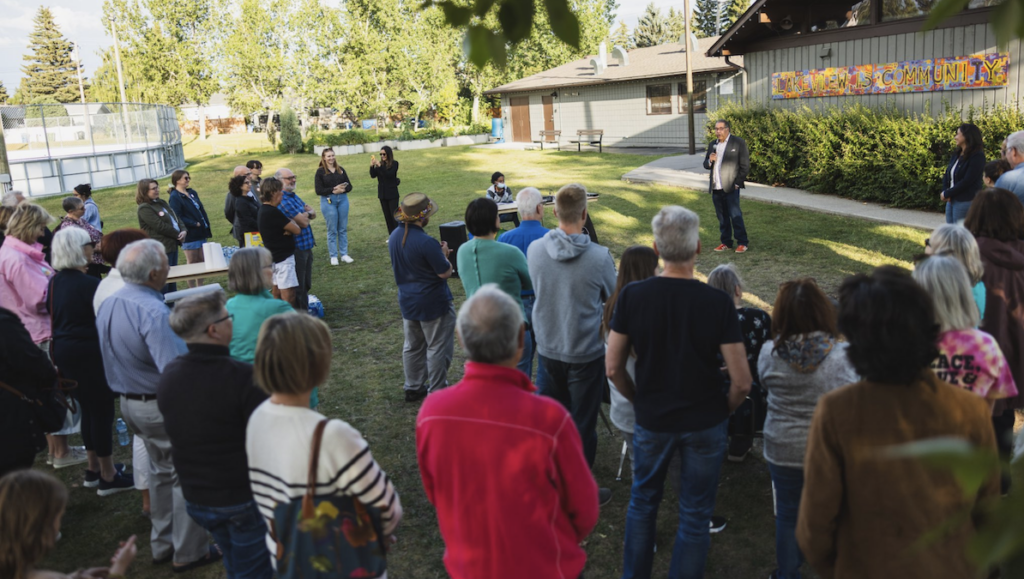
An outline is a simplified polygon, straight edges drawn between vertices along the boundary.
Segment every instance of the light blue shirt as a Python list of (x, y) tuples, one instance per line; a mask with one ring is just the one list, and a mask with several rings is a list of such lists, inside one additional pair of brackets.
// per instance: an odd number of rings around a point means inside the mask
[(149, 287), (128, 283), (100, 304), (96, 321), (106, 377), (111, 390), (117, 394), (138, 394), (155, 395), (161, 372), (172, 360), (187, 352), (186, 344), (169, 327), (169, 310), (159, 292)]
[(1016, 195), (1024, 204), (1024, 162), (1012, 170), (1005, 173), (999, 177), (995, 184), (995, 187), (1009, 190)]
[(102, 225), (98, 207), (94, 201), (90, 198), (84, 201), (84, 206), (85, 212), (82, 219), (96, 229), (102, 231)]

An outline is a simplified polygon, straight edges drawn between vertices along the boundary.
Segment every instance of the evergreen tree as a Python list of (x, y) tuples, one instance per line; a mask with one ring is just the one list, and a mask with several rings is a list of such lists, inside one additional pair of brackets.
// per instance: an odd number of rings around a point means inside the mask
[(46, 7), (39, 7), (34, 20), (34, 29), (29, 38), (29, 53), (22, 57), (28, 63), (21, 68), (25, 75), (20, 88), (21, 98), (27, 102), (41, 100), (64, 103), (77, 101), (79, 97), (78, 88), (77, 67), (71, 58), (72, 44), (65, 39), (54, 21), (51, 11)]
[(5, 86), (1, 80), (0, 83), (0, 104), (7, 104), (9, 98), (7, 90)]
[(612, 46), (620, 46), (626, 50), (630, 50), (634, 48), (632, 38), (629, 32), (628, 28), (624, 22), (620, 22), (618, 26), (612, 34), (610, 40)]
[(731, 0), (727, 6), (723, 6), (722, 15), (723, 20), (721, 28), (721, 33), (723, 33), (749, 8), (750, 2), (749, 0)]
[(668, 24), (665, 18), (653, 2), (647, 5), (644, 15), (639, 20), (634, 30), (633, 35), (634, 43), (637, 48), (642, 48), (659, 45), (663, 43), (666, 37), (668, 30)]
[(691, 28), (698, 38), (704, 38), (716, 35), (716, 18), (718, 14), (718, 0), (696, 0), (696, 3), (693, 15), (691, 19)]
[(679, 42), (680, 38), (685, 35), (685, 24), (684, 15), (682, 10), (676, 11), (675, 8), (670, 7), (667, 20), (666, 32), (663, 39), (659, 44), (672, 43)]
[(286, 105), (279, 117), (280, 121), (280, 149), (282, 153), (294, 154), (301, 152), (303, 145), (298, 119), (295, 112), (291, 107)]

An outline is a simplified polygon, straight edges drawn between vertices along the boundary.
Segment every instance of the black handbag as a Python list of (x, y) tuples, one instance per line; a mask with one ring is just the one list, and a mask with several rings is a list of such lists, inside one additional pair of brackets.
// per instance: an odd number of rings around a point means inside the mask
[(28, 387), (23, 391), (0, 381), (0, 389), (14, 396), (18, 401), (18, 407), (15, 413), (17, 425), (9, 425), (22, 434), (16, 436), (15, 446), (20, 440), (22, 445), (31, 443), (33, 454), (47, 448), (46, 433), (56, 432), (62, 429), (69, 409), (64, 393), (60, 387), (49, 389), (37, 389)]

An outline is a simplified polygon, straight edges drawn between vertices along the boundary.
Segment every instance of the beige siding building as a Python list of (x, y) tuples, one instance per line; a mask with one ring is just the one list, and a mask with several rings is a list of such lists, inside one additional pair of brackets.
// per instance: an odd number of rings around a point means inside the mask
[[(797, 0), (757, 0), (706, 52), (707, 56), (744, 56), (747, 75), (747, 103), (792, 108), (804, 107), (845, 106), (856, 103), (871, 106), (893, 104), (903, 111), (917, 113), (940, 112), (946, 103), (966, 114), (971, 105), (1019, 103), (1024, 90), (1020, 65), (1023, 54), (1020, 40), (1013, 40), (1005, 47), (999, 48), (989, 22), (996, 0), (970, 0), (968, 9), (942, 23), (936, 30), (921, 32), (932, 3), (919, 0), (816, 0), (812, 2)], [(948, 83), (939, 90), (934, 86), (916, 85), (868, 94), (818, 94), (814, 91), (797, 97), (782, 98), (773, 79), (788, 73), (808, 73), (831, 69), (840, 71), (869, 66), (875, 71), (877, 84), (881, 85), (886, 77), (877, 73), (887, 64), (892, 72), (919, 69), (932, 74), (931, 81), (942, 74), (936, 71), (936, 60), (941, 59), (964, 63), (963, 69), (968, 80), (976, 78), (971, 72), (986, 70), (976, 64), (986, 57), (1000, 61), (1001, 68), (990, 78), (964, 89)]]
[[(561, 130), (560, 140), (562, 147), (569, 147), (578, 130), (604, 130), (603, 143), (607, 146), (685, 146), (688, 142), (685, 52), (683, 45), (673, 43), (624, 52), (616, 48), (610, 53), (573, 62), (487, 91), (487, 95), (500, 95), (506, 141), (529, 142), (539, 140), (542, 130)], [(693, 53), (694, 107), (697, 143), (703, 143), (707, 110), (713, 110), (726, 99), (741, 99), (744, 91), (741, 58), (708, 57), (704, 54), (718, 38), (698, 40), (698, 50)]]

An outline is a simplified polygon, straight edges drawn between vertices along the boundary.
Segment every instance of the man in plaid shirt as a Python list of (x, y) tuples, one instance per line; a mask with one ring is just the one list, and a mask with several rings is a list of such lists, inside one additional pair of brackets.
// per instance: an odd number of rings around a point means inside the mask
[[(311, 287), (311, 273), (313, 262), (312, 252), (315, 242), (311, 225), (308, 221), (304, 224), (296, 220), (301, 229), (300, 235), (295, 236), (295, 250), (296, 274), (299, 284), (296, 289), (295, 304), (296, 311), (308, 312), (308, 294)], [(310, 221), (316, 216), (312, 207), (305, 203), (295, 192), (297, 177), (290, 169), (282, 168), (275, 173), (275, 177), (283, 182), (283, 196), (279, 208), (287, 217), (294, 219), (297, 214), (308, 213)]]

